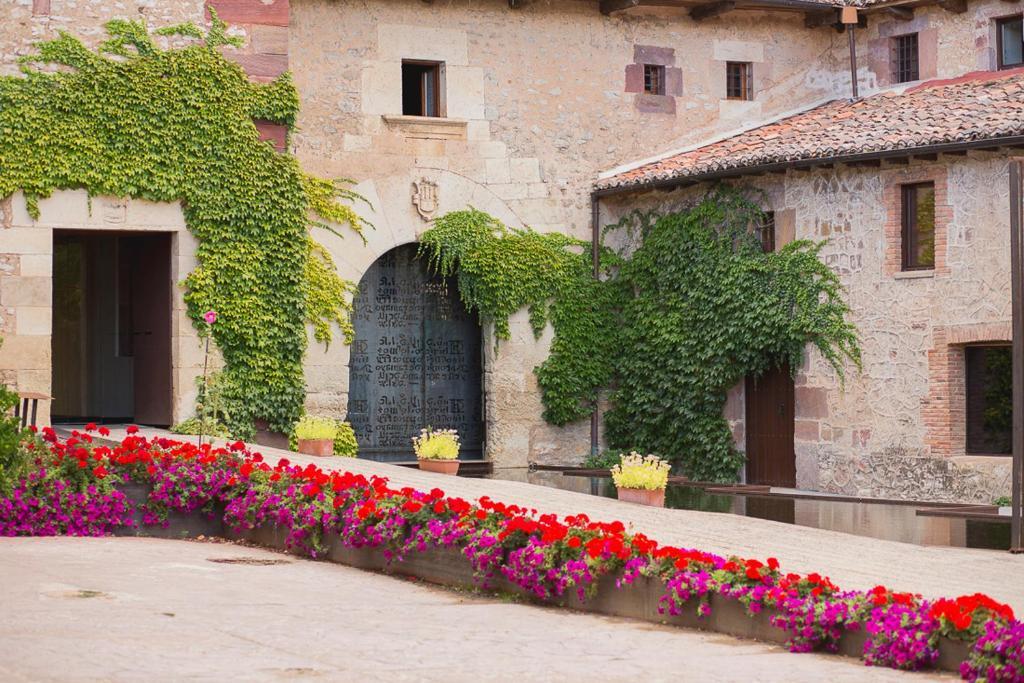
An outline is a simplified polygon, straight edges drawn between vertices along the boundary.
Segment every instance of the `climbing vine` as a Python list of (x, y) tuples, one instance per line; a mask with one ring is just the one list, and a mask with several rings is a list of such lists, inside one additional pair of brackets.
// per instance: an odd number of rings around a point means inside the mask
[(564, 424), (590, 414), (601, 387), (612, 387), (612, 406), (606, 418), (606, 435), (612, 447), (656, 453), (669, 458), (692, 479), (733, 481), (743, 461), (733, 444), (723, 410), (728, 389), (747, 375), (757, 375), (782, 362), (799, 367), (807, 344), (814, 344), (842, 377), (846, 360), (860, 365), (859, 349), (837, 275), (818, 258), (823, 244), (798, 241), (765, 255), (752, 228), (764, 221), (764, 213), (740, 191), (719, 187), (689, 209), (665, 215), (635, 214), (613, 229), (630, 227), (640, 235), (639, 247), (626, 258), (602, 247), (602, 279), (592, 279), (588, 244), (558, 234), (544, 235), (528, 230), (512, 230), (477, 210), (444, 215), (423, 237), (422, 250), (436, 269), (446, 275), (457, 273), (460, 291), (467, 306), (480, 312), (482, 320), (494, 322), (497, 339), (509, 338), (508, 316), (525, 306), (537, 336), (549, 320), (555, 332), (549, 358), (536, 369), (548, 422)]
[[(357, 197), (342, 184), (305, 175), (292, 155), (277, 152), (259, 136), (252, 120), (261, 119), (292, 126), (298, 109), (298, 96), (288, 73), (269, 84), (252, 84), (239, 66), (226, 59), (219, 50), (239, 40), (225, 34), (225, 26), (211, 10), (212, 24), (206, 32), (190, 23), (159, 29), (156, 34), (191, 38), (198, 41), (179, 49), (161, 49), (142, 22), (115, 20), (105, 25), (109, 38), (94, 51), (66, 33), (38, 45), (37, 53), (22, 59), (22, 77), (0, 77), (0, 198), (22, 189), (32, 216), (38, 217), (38, 200), (60, 189), (84, 188), (90, 196), (109, 195), (163, 202), (181, 201), (187, 226), (198, 241), (198, 265), (185, 279), (187, 313), (200, 331), (203, 312), (212, 309), (219, 313), (212, 334), (226, 362), (224, 396), (235, 435), (249, 435), (255, 418), (267, 420), (272, 428), (286, 432), (301, 413), (305, 394), (302, 361), (306, 346), (306, 323), (312, 324), (316, 340), (330, 342), (333, 323), (350, 339), (349, 301), (353, 286), (337, 277), (329, 255), (309, 237), (310, 226), (345, 222), (360, 235), (364, 223), (346, 202)], [(40, 70), (38, 65), (56, 65), (57, 69)]]
[(825, 243), (793, 242), (774, 253), (764, 253), (752, 226), (761, 225), (766, 217), (756, 204), (735, 189), (718, 188), (689, 209), (661, 216), (639, 216), (640, 245), (618, 274), (632, 293), (622, 311), (622, 324), (618, 334), (623, 351), (616, 361), (616, 385), (606, 423), (608, 442), (618, 448), (635, 448), (672, 458), (693, 480), (734, 481), (744, 458), (736, 451), (723, 411), (728, 389), (748, 375), (756, 376), (786, 361), (793, 370), (800, 366), (807, 343), (814, 344), (842, 379), (847, 358), (859, 366), (860, 358), (855, 328), (846, 318), (848, 312), (838, 277), (818, 256)]
[[(534, 335), (539, 338), (549, 320), (555, 331), (549, 358), (535, 370), (542, 393), (545, 420), (561, 426), (591, 414), (599, 389), (610, 382), (617, 343), (613, 333), (620, 290), (612, 283), (593, 279), (589, 244), (558, 233), (543, 234), (527, 229), (511, 229), (487, 214), (473, 209), (445, 214), (421, 236), (420, 252), (442, 276), (457, 275), (459, 292), (468, 309), (478, 311), (482, 323), (494, 323), (496, 342), (510, 338), (509, 316), (526, 307)], [(609, 250), (602, 251), (602, 269), (607, 275), (619, 261)]]

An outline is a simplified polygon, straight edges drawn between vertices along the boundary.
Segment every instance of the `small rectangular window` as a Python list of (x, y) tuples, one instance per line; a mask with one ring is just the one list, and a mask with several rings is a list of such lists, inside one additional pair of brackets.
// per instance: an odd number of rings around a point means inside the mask
[(726, 62), (727, 74), (727, 98), (737, 100), (753, 100), (752, 75), (752, 64), (748, 62)]
[(973, 454), (1005, 455), (1011, 453), (1012, 422), (1012, 365), (1011, 346), (970, 346), (965, 349), (966, 384), (966, 452)]
[(662, 65), (656, 65), (644, 64), (644, 92), (648, 94), (659, 95), (665, 95), (665, 67)]
[(1019, 16), (997, 20), (996, 24), (997, 34), (998, 69), (1004, 69), (1024, 66), (1024, 19)]
[(910, 82), (919, 80), (919, 64), (918, 33), (913, 33), (892, 38), (892, 54), (893, 82), (898, 83)]
[(934, 183), (929, 182), (902, 186), (902, 260), (903, 270), (934, 269), (935, 259), (935, 198)]
[(404, 115), (413, 116), (438, 117), (443, 115), (441, 111), (441, 64), (437, 62), (428, 62), (412, 60), (402, 61), (402, 98)]

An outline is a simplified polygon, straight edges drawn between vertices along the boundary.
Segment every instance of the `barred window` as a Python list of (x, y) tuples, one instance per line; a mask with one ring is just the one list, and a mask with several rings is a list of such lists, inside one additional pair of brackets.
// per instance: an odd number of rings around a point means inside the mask
[(893, 68), (893, 82), (900, 83), (915, 81), (919, 80), (919, 62), (918, 33), (913, 33), (895, 37), (892, 42), (893, 52), (892, 64)]

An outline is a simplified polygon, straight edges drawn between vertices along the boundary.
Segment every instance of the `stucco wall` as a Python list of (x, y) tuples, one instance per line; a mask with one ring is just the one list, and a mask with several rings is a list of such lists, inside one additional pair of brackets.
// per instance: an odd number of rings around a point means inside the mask
[[(996, 497), (1010, 493), (1010, 458), (966, 455), (964, 441), (963, 348), (967, 343), (1009, 341), (1010, 299), (1008, 164), (1006, 156), (972, 152), (966, 157), (942, 157), (938, 162), (866, 169), (849, 168), (796, 172), (751, 183), (766, 193), (766, 208), (777, 212), (777, 246), (793, 239), (827, 240), (821, 256), (840, 276), (862, 344), (863, 370), (848, 366), (845, 388), (823, 357), (811, 346), (796, 379), (796, 455), (798, 487), (856, 495), (989, 503)], [(899, 206), (893, 199), (898, 184), (926, 179), (937, 182), (937, 270), (893, 273), (889, 261), (898, 244)], [(636, 206), (670, 211), (693, 201), (705, 188), (692, 188), (658, 196), (649, 194), (610, 200), (604, 210), (606, 222)], [(736, 387), (725, 410), (741, 447), (743, 443), (743, 390)]]

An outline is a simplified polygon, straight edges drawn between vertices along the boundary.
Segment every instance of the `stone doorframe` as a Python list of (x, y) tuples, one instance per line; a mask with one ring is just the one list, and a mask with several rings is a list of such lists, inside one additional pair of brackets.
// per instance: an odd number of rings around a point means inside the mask
[[(94, 197), (91, 201), (84, 190), (55, 191), (51, 197), (39, 201), (39, 220), (29, 216), (24, 196), (20, 192), (0, 201), (0, 337), (0, 382), (20, 392), (52, 393), (52, 335), (53, 231), (163, 232), (172, 234), (171, 273), (173, 297), (171, 330), (172, 396), (172, 420), (177, 422), (193, 414), (196, 393), (195, 378), (201, 375), (203, 366), (203, 347), (187, 313), (179, 284), (195, 266), (197, 243), (187, 229), (179, 203), (156, 203), (143, 200)], [(39, 425), (50, 424), (50, 404), (40, 405)]]
[[(449, 170), (420, 168), (388, 177), (364, 181), (353, 188), (369, 201), (370, 207), (360, 204), (356, 209), (375, 227), (366, 229), (366, 244), (344, 226), (334, 226), (345, 238), (317, 228), (313, 235), (331, 254), (342, 277), (357, 283), (369, 267), (382, 255), (394, 248), (416, 242), (434, 219), (452, 211), (474, 208), (492, 215), (511, 227), (523, 227), (523, 221), (508, 205), (486, 186)], [(485, 442), (485, 457), (506, 464), (524, 466), (532, 443), (541, 439), (550, 440), (548, 429), (541, 416), (540, 394), (532, 368), (546, 359), (551, 339), (550, 329), (539, 341), (533, 338), (526, 313), (511, 318), (512, 339), (503, 342), (496, 353), (492, 329), (482, 329)], [(341, 416), (347, 412), (349, 377), (349, 347), (338, 340), (326, 348), (310, 337), (306, 360), (307, 410)]]

